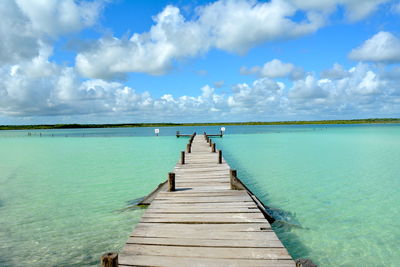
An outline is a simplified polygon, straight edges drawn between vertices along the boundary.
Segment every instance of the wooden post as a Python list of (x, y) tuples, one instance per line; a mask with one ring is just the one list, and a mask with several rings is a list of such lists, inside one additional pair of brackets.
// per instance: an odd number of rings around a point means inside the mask
[(231, 190), (247, 190), (245, 186), (242, 183), (237, 177), (237, 171), (231, 169), (230, 172), (230, 186)]
[(181, 164), (184, 165), (185, 163), (185, 151), (181, 151)]
[(191, 144), (189, 144), (191, 143), (187, 144), (187, 152), (190, 153), (191, 153)]
[(169, 191), (171, 192), (175, 191), (175, 173), (170, 172), (168, 175), (168, 179)]
[(215, 153), (216, 151), (216, 145), (214, 142), (212, 145), (212, 152)]
[(236, 184), (237, 172), (236, 170), (231, 169), (230, 172), (230, 186), (231, 190), (235, 190), (237, 189), (235, 185)]
[(101, 267), (118, 267), (118, 254), (116, 253), (106, 253), (101, 256)]
[(222, 164), (222, 150), (218, 150), (218, 163), (221, 164)]
[(180, 135), (180, 131), (176, 131), (176, 137), (178, 137), (179, 139)]

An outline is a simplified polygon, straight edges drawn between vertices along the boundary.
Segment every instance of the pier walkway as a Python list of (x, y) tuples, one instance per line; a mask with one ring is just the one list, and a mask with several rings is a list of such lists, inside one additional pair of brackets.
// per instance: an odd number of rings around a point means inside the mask
[[(123, 250), (118, 256), (118, 266), (267, 266), (295, 266), (295, 263), (272, 229), (266, 218), (258, 207), (256, 202), (246, 190), (231, 190), (231, 181), (230, 166), (225, 162), (220, 153), (213, 153), (210, 145), (202, 135), (191, 137), (190, 146), (191, 153), (184, 153), (184, 164), (180, 161), (173, 170), (174, 177), (170, 177), (170, 188), (175, 183), (175, 191), (159, 191), (130, 236)], [(222, 161), (218, 163), (220, 156)]]

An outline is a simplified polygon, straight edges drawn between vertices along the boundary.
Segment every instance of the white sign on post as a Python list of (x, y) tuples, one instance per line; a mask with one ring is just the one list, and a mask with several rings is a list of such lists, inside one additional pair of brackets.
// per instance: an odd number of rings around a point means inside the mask
[(157, 136), (158, 136), (159, 132), (160, 132), (159, 129), (155, 129), (154, 131)]

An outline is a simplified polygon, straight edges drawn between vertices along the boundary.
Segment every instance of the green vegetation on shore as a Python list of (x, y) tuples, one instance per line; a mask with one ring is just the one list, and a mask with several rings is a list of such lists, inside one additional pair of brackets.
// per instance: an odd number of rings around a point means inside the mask
[(134, 127), (165, 127), (188, 126), (218, 126), (225, 125), (223, 126), (242, 125), (294, 125), (317, 124), (359, 124), (382, 123), (400, 123), (400, 118), (372, 118), (368, 119), (339, 120), (327, 120), (305, 121), (287, 121), (265, 122), (231, 122), (209, 123), (137, 123), (115, 124), (60, 124), (50, 125), (52, 124), (44, 125), (0, 125), (0, 130), (15, 130), (38, 129), (65, 129), (88, 128), (111, 128)]

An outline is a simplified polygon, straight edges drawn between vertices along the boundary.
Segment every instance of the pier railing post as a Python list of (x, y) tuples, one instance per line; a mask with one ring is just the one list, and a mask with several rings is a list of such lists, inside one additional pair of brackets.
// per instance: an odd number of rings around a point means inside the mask
[(211, 148), (213, 143), (212, 140), (211, 138), (209, 144), (210, 146)]
[(222, 150), (218, 150), (218, 163), (221, 164), (222, 164)]
[(118, 254), (116, 253), (106, 253), (101, 256), (101, 267), (118, 267)]
[(216, 145), (214, 142), (212, 145), (212, 152), (215, 153), (216, 151)]
[(181, 164), (184, 165), (185, 163), (185, 151), (181, 151)]
[(175, 173), (170, 172), (168, 175), (168, 188), (170, 192), (176, 191), (175, 190)]
[(237, 189), (235, 185), (236, 184), (237, 172), (236, 170), (231, 169), (230, 172), (230, 186), (231, 190), (235, 190)]
[(230, 171), (230, 186), (231, 190), (247, 190), (245, 186), (242, 183), (237, 177), (237, 171), (232, 169)]
[(191, 144), (189, 144), (191, 143), (187, 144), (187, 153), (191, 153)]

